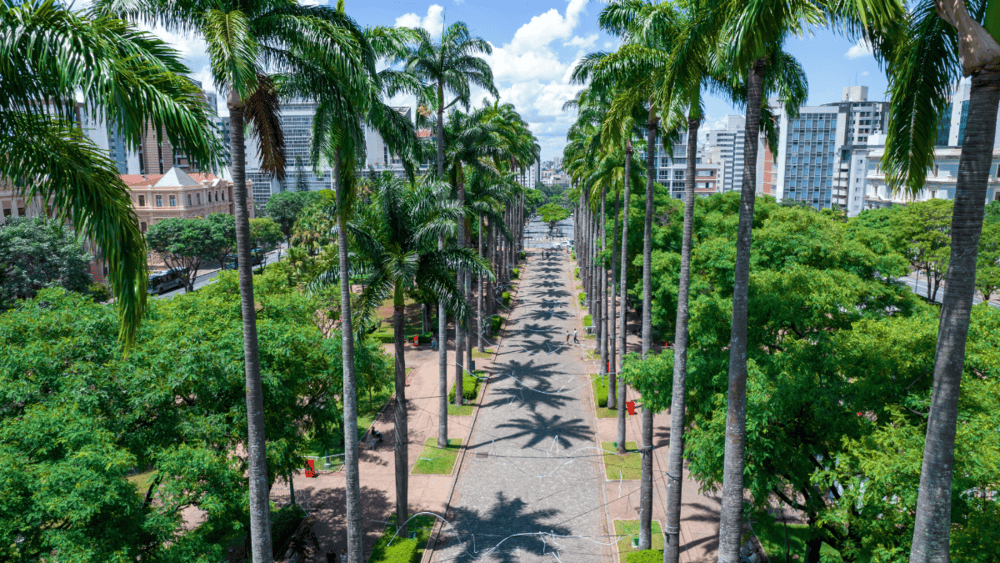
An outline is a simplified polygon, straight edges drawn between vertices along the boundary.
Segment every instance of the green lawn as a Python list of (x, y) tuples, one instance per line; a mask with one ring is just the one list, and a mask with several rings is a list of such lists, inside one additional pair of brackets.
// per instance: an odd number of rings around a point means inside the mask
[(453, 416), (471, 416), (473, 413), (474, 405), (470, 404), (459, 406), (449, 403), (448, 406), (448, 415)]
[(447, 448), (442, 449), (437, 446), (437, 438), (428, 438), (419, 455), (412, 472), (414, 474), (427, 474), (446, 475), (451, 474), (461, 448), (462, 439), (449, 439)]
[[(632, 538), (638, 538), (639, 534), (639, 520), (614, 520), (615, 532), (619, 536), (625, 536), (617, 541), (620, 563), (626, 563), (626, 558), (628, 554), (638, 551), (632, 548)], [(664, 547), (664, 539), (659, 521), (653, 520), (651, 524), (651, 545), (652, 549), (662, 551)]]
[(596, 413), (598, 418), (618, 418), (618, 410), (606, 408), (608, 396), (608, 378), (604, 376), (603, 381), (601, 376), (592, 373), (592, 387), (595, 401)]
[[(802, 562), (806, 561), (806, 543), (809, 538), (810, 532), (808, 526), (803, 524), (791, 524), (787, 525), (789, 545), (787, 562), (785, 556), (785, 526), (778, 521), (773, 524), (767, 525), (761, 523), (752, 526), (765, 552), (773, 563), (782, 563)], [(821, 563), (841, 563), (842, 559), (838, 551), (824, 542), (821, 549)]]
[(409, 535), (408, 539), (397, 536), (393, 539), (396, 532), (395, 515), (392, 515), (382, 534), (375, 544), (369, 563), (397, 563), (419, 561), (423, 553), (436, 519), (428, 514), (410, 518), (407, 525)]
[(621, 457), (616, 453), (616, 447), (612, 441), (601, 442), (601, 448), (607, 452), (603, 456), (606, 470), (607, 478), (614, 480), (622, 479), (629, 480), (637, 480), (641, 478), (641, 454), (639, 453), (637, 443), (633, 441), (627, 441), (625, 445), (627, 453)]
[(472, 350), (472, 357), (479, 359), (491, 359), (494, 353), (494, 349), (490, 348), (486, 348), (486, 352), (479, 352), (478, 347), (477, 347)]

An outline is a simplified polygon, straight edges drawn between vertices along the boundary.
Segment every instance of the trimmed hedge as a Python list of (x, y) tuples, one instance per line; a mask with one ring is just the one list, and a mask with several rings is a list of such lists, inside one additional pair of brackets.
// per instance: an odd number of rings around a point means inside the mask
[(583, 319), (582, 323), (584, 327), (587, 327), (592, 326), (593, 322), (592, 317), (591, 315), (586, 315)]
[(503, 304), (506, 308), (510, 306), (511, 298), (510, 293), (506, 291), (502, 293), (502, 300)]
[(586, 298), (587, 300), (586, 292), (581, 292), (578, 296), (579, 303), (582, 308), (586, 305)]
[(608, 377), (602, 378), (598, 375), (594, 376), (593, 387), (595, 400), (598, 408), (606, 408), (608, 401)]
[[(463, 375), (463, 404), (471, 401), (475, 401), (477, 397), (480, 384), (480, 379), (466, 372)], [(448, 396), (448, 403), (453, 404), (455, 400), (456, 390), (454, 382)], [(484, 372), (476, 372), (480, 374)]]
[(298, 504), (291, 504), (272, 514), (271, 528), (272, 538), (272, 550), (274, 559), (282, 559), (287, 550), (291, 541), (292, 537), (307, 514)]
[(663, 550), (651, 550), (646, 550), (633, 552), (626, 555), (626, 563), (662, 563), (663, 559)]
[(580, 268), (578, 267), (574, 269), (574, 278), (576, 279), (580, 279)]
[[(369, 337), (383, 344), (393, 344), (395, 340), (393, 329), (386, 331), (382, 330), (371, 333)], [(420, 344), (429, 344), (434, 333), (428, 332), (419, 335), (419, 340)], [(404, 337), (404, 341), (412, 342), (414, 334), (409, 334)]]
[(520, 260), (525, 260), (526, 258), (526, 252), (522, 250), (519, 254)]
[(493, 315), (490, 319), (491, 334), (497, 334), (500, 330), (502, 324), (503, 318), (499, 315)]
[(513, 268), (512, 271), (512, 279), (519, 279), (520, 274), (520, 270), (517, 268)]

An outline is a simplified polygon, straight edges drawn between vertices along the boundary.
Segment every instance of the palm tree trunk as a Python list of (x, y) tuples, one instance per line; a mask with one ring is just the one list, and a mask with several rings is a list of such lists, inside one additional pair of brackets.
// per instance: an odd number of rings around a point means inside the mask
[(671, 409), (670, 444), (667, 473), (664, 563), (679, 563), (679, 538), (683, 472), (687, 348), (689, 312), (690, 261), (692, 244), (697, 148), (697, 137), (700, 121), (700, 83), (694, 89), (689, 111), (687, 149), (687, 167), (685, 179), (685, 193), (680, 272), (674, 342), (674, 365)]
[[(463, 375), (466, 367), (463, 363), (466, 343), (464, 323), (460, 321), (456, 314), (455, 321), (456, 347), (455, 358), (455, 386), (456, 390), (455, 405), (459, 406), (463, 405)], [(464, 217), (457, 222), (457, 245), (459, 249), (464, 248), (466, 240)], [(458, 268), (456, 275), (457, 288), (460, 295), (464, 297), (464, 272), (463, 268)], [(464, 186), (459, 179), (457, 188), (458, 196), (458, 206), (464, 210), (465, 198)]]
[(402, 537), (407, 537), (407, 528), (406, 523), (408, 511), (408, 448), (407, 407), (405, 393), (404, 322), (404, 300), (402, 287), (397, 285), (394, 292), (394, 311), (395, 385), (396, 403), (394, 411), (394, 440), (396, 495), (396, 520), (399, 532)]
[[(630, 185), (631, 163), (633, 151), (631, 143), (627, 141), (626, 148), (624, 178), (622, 240), (620, 263), (620, 296), (621, 301), (619, 325), (619, 330), (621, 338), (621, 346), (618, 367), (617, 371), (621, 371), (627, 351), (627, 306), (626, 297), (627, 293), (628, 233), (630, 202)], [(625, 444), (626, 438), (626, 408), (626, 388), (624, 380), (619, 379), (618, 400), (620, 405), (617, 423), (617, 453), (623, 456), (626, 452)]]
[(617, 311), (615, 277), (615, 269), (617, 250), (617, 243), (619, 204), (619, 200), (616, 195), (615, 201), (610, 263), (610, 286), (609, 307), (610, 311), (608, 324), (609, 338), (609, 352), (608, 365), (609, 369), (608, 404), (608, 409), (621, 408), (617, 401), (617, 390), (616, 385), (617, 363), (616, 345)]
[[(595, 260), (597, 274), (596, 278), (598, 293), (597, 314), (594, 320), (598, 338), (598, 348), (600, 356), (600, 371), (603, 379), (610, 371), (608, 367), (608, 360), (607, 333), (605, 320), (606, 314), (607, 290), (607, 277), (603, 259)], [(607, 251), (606, 230), (606, 187), (602, 187), (598, 228), (601, 242), (601, 252)]]
[(361, 510), (358, 441), (358, 410), (357, 381), (354, 357), (354, 338), (351, 314), (350, 293), (350, 280), (348, 256), (348, 245), (345, 214), (341, 212), (346, 196), (340, 178), (341, 157), (340, 148), (337, 152), (334, 174), (335, 190), (338, 205), (337, 224), (337, 234), (339, 261), (341, 304), (341, 327), (343, 374), (343, 391), (342, 395), (344, 426), (347, 537), (348, 563), (363, 563), (363, 535)]
[[(447, 396), (448, 392), (447, 379), (447, 309), (442, 299), (438, 299), (438, 346), (439, 368), (439, 427), (438, 446), (444, 448), (448, 443), (448, 405)], [(438, 250), (444, 250), (443, 236), (438, 236)]]
[[(478, 278), (477, 288), (478, 338), (478, 345), (480, 353), (485, 353), (484, 324), (484, 299), (485, 279), (481, 274)], [(484, 222), (481, 213), (478, 217), (478, 228), (479, 232), (478, 243), (478, 255), (483, 259), (484, 245)]]
[(265, 426), (263, 408), (263, 393), (258, 352), (258, 343), (249, 236), (248, 197), (245, 176), (245, 144), (243, 126), (244, 116), (242, 103), (235, 94), (231, 94), (229, 100), (231, 120), (232, 162), (236, 220), (235, 221), (241, 306), (243, 326), (248, 430), (249, 494), (251, 525), (251, 548), (254, 562), (271, 563), (273, 559), (270, 520), (269, 486), (267, 467)]
[(740, 212), (737, 236), (737, 253), (734, 271), (734, 286), (728, 385), (726, 432), (724, 455), (724, 476), (720, 522), (719, 563), (736, 563), (740, 561), (740, 544), (742, 528), (743, 476), (745, 461), (747, 358), (747, 317), (750, 256), (755, 196), (756, 160), (760, 123), (760, 115), (763, 79), (767, 60), (762, 58), (753, 64), (747, 90), (744, 166), (741, 190)]
[(978, 243), (981, 233), (1000, 95), (1000, 72), (983, 71), (972, 77), (969, 107), (969, 118), (959, 164), (955, 202), (953, 214), (951, 252), (941, 310), (934, 373), (933, 387), (919, 489), (910, 563), (949, 562), (949, 538), (951, 519), (951, 502), (958, 400), (965, 357), (965, 349), (974, 294)]
[[(646, 358), (651, 345), (651, 237), (652, 219), (655, 185), (655, 168), (653, 164), (655, 160), (658, 119), (651, 110), (647, 130), (647, 172), (643, 251), (642, 308), (642, 359)], [(640, 549), (650, 549), (651, 545), (653, 444), (653, 411), (644, 403), (642, 410), (642, 431), (643, 435), (641, 469), (640, 500)]]
[(443, 128), (444, 106), (444, 100), (443, 83), (439, 80), (437, 86), (438, 93), (437, 116), (437, 137), (436, 141), (437, 147), (436, 163), (437, 167), (437, 174), (440, 180), (444, 180), (444, 132)]

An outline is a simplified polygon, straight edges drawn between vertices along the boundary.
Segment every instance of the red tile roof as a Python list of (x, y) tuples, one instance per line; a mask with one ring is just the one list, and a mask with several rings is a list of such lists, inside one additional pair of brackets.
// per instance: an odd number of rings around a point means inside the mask
[(147, 177), (140, 175), (120, 175), (121, 179), (127, 186), (134, 187), (145, 187), (154, 185), (163, 175), (152, 175)]

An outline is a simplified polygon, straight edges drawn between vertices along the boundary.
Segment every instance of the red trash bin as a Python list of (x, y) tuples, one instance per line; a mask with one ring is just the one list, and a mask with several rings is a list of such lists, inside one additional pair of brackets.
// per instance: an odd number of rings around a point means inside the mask
[(628, 411), (628, 415), (635, 416), (636, 412), (635, 411), (635, 405), (636, 407), (635, 401), (628, 401), (627, 400), (626, 405)]

